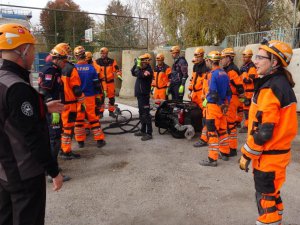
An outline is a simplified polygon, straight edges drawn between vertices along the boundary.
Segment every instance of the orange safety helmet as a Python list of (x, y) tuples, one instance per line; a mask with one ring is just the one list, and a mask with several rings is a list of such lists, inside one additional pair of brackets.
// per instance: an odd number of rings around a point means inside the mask
[(85, 53), (86, 60), (91, 60), (93, 56), (92, 53), (93, 52), (87, 51)]
[(68, 43), (61, 43), (57, 44), (50, 52), (50, 55), (54, 57), (65, 58), (66, 58), (71, 55), (72, 50)]
[(203, 56), (205, 52), (203, 48), (198, 47), (198, 48), (195, 49), (194, 56)]
[(162, 53), (158, 53), (160, 54), (157, 54), (156, 59), (156, 61), (164, 61), (164, 57), (165, 58), (163, 54)]
[(235, 55), (234, 50), (231, 48), (225, 48), (225, 49), (221, 51), (221, 57), (226, 57), (227, 56), (234, 57)]
[(150, 62), (149, 54), (147, 53), (142, 55), (138, 58), (140, 58), (142, 62)]
[(173, 46), (170, 51), (172, 53), (180, 53), (180, 47), (178, 46)]
[(214, 61), (220, 61), (221, 59), (221, 53), (218, 51), (211, 51), (211, 53), (210, 51), (206, 57), (206, 59), (208, 59)]
[(75, 47), (74, 51), (74, 55), (77, 56), (81, 56), (85, 55), (85, 50), (83, 46), (78, 46), (76, 47)]
[(151, 54), (147, 53), (146, 53), (143, 55), (147, 58), (149, 58), (149, 60), (152, 60), (152, 58)]
[(108, 48), (104, 47), (103, 46), (100, 50), (101, 55), (102, 53), (107, 54), (108, 52)]
[(16, 48), (23, 44), (35, 44), (36, 42), (35, 38), (34, 37), (28, 29), (22, 25), (13, 23), (8, 23), (10, 24), (4, 24), (0, 26), (0, 50), (11, 50)]
[(268, 52), (275, 55), (281, 60), (283, 67), (287, 67), (289, 64), (293, 54), (292, 48), (288, 44), (281, 41), (276, 40), (272, 40), (264, 44), (262, 44), (259, 48), (259, 49), (263, 49)]
[(242, 54), (244, 55), (242, 56), (248, 57), (252, 57), (253, 55), (253, 53), (251, 49), (248, 49), (244, 50)]

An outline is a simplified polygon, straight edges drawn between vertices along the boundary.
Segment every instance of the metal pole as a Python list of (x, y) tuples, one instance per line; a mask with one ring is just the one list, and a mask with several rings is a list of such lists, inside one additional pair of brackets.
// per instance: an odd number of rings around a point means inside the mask
[(149, 50), (149, 27), (148, 18), (146, 18), (147, 24), (147, 35), (146, 33), (147, 39), (147, 50)]
[(294, 47), (295, 43), (295, 34), (296, 20), (296, 12), (297, 4), (297, 0), (294, 0), (294, 5), (293, 20), (292, 35), (292, 47)]
[(104, 17), (104, 46), (106, 46), (106, 14)]
[(73, 16), (73, 48), (75, 48), (75, 25), (74, 27), (75, 20), (74, 13), (72, 14)]
[(56, 11), (54, 11), (54, 17), (55, 31), (55, 46), (57, 43), (57, 22), (56, 15)]

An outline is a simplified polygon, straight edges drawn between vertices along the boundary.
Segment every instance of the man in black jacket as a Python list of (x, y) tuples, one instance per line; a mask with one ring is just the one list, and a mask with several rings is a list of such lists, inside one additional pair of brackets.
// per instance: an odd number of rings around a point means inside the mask
[(58, 169), (57, 163), (55, 163), (51, 156), (48, 130), (46, 118), (46, 113), (57, 112), (61, 111), (63, 107), (55, 101), (48, 104), (48, 110), (41, 97), (34, 88), (30, 86), (29, 79), (30, 70), (34, 59), (34, 48), (35, 40), (29, 30), (21, 25), (17, 24), (5, 24), (0, 26), (0, 48), (2, 55), (0, 62), (0, 225), (6, 225), (11, 224), (18, 225), (23, 224), (40, 225), (44, 224), (46, 194), (45, 179), (44, 175), (46, 171), (53, 179), (53, 190), (57, 191), (61, 188), (63, 178)]
[(135, 64), (131, 70), (133, 76), (137, 77), (135, 84), (135, 96), (137, 97), (138, 103), (139, 113), (141, 125), (141, 130), (135, 133), (135, 136), (142, 136), (141, 140), (146, 141), (152, 139), (152, 122), (150, 112), (150, 99), (151, 85), (153, 77), (153, 72), (151, 67), (149, 64), (150, 61), (149, 54), (144, 54), (137, 59)]

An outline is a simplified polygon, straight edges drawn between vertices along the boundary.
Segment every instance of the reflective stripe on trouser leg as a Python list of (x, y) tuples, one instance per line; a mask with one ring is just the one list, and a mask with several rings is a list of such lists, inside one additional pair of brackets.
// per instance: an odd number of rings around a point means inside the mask
[(63, 128), (63, 132), (61, 136), (61, 148), (64, 153), (67, 153), (71, 151), (71, 144), (72, 138), (71, 140), (72, 132), (72, 128)]
[(100, 125), (99, 121), (97, 120), (93, 121), (90, 122), (91, 126), (91, 129), (93, 133), (94, 137), (94, 140), (104, 140), (105, 137)]
[(238, 145), (237, 134), (236, 123), (228, 123), (229, 137), (230, 137), (229, 140), (229, 147), (233, 149), (237, 149)]
[(230, 153), (229, 142), (229, 137), (226, 131), (225, 130), (221, 130), (220, 132), (219, 130), (219, 149), (221, 153), (228, 155)]
[(78, 111), (76, 120), (75, 125), (74, 132), (75, 136), (75, 140), (78, 141), (85, 141), (86, 137), (85, 127), (84, 126), (85, 112), (79, 112)]
[(208, 157), (216, 161), (218, 158), (219, 144), (217, 132), (216, 131), (214, 132), (208, 132)]
[(207, 135), (207, 129), (206, 125), (205, 125), (202, 130), (202, 132), (200, 138), (202, 140), (205, 142), (208, 142), (208, 136), (207, 138), (208, 133)]
[(256, 192), (256, 199), (258, 210), (259, 216), (256, 222), (257, 225), (261, 225), (268, 224), (280, 225), (281, 223), (282, 217), (283, 216), (279, 215), (278, 210), (276, 206), (276, 197), (272, 195), (260, 193), (261, 192)]

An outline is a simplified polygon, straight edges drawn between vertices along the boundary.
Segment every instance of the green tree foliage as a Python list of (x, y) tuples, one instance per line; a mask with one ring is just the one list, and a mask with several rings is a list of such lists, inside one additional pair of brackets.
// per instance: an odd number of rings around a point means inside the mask
[[(115, 47), (124, 48), (139, 47), (139, 41), (138, 30), (139, 28), (138, 23), (139, 21), (132, 18), (127, 18), (132, 16), (132, 11), (128, 5), (124, 5), (118, 0), (112, 0), (108, 6), (106, 10), (106, 15), (102, 24), (99, 24), (102, 28), (101, 38), (104, 45), (108, 47)], [(126, 16), (128, 17), (121, 17)]]
[(183, 46), (194, 46), (220, 43), (226, 35), (235, 34), (238, 32), (252, 32), (266, 30), (270, 28), (270, 13), (273, 1), (269, 0), (200, 0), (191, 0), (187, 1), (179, 0), (160, 0), (159, 10), (161, 21), (167, 33), (170, 44), (179, 44)]
[[(87, 14), (80, 10), (80, 7), (72, 0), (67, 0), (63, 1), (59, 0), (49, 1), (46, 6), (44, 10), (40, 13), (40, 21), (44, 34), (48, 50), (52, 48), (56, 44), (61, 42), (65, 42), (69, 43), (73, 47), (80, 45), (84, 43), (84, 37), (86, 29), (90, 28), (93, 22), (91, 18)], [(63, 10), (78, 11), (74, 13), (72, 12), (46, 10), (46, 8), (53, 9)]]

